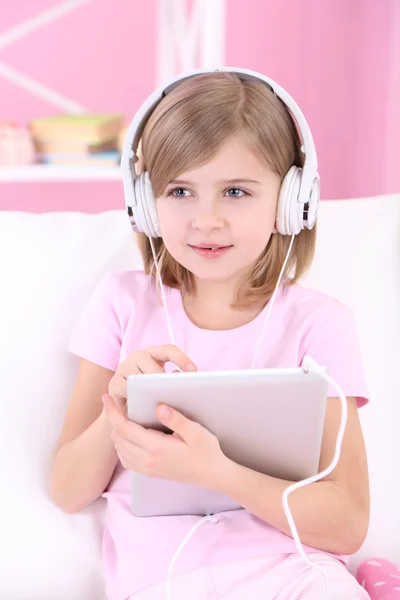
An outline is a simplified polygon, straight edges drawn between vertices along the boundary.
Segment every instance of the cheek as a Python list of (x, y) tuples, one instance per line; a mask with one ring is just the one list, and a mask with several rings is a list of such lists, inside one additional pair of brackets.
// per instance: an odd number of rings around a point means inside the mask
[(252, 211), (251, 214), (243, 215), (236, 225), (237, 231), (240, 232), (240, 237), (246, 240), (252, 247), (257, 246), (265, 246), (268, 242), (271, 235), (274, 231), (276, 219), (276, 210), (269, 206), (262, 206), (256, 211)]
[(176, 233), (179, 227), (179, 215), (172, 207), (168, 202), (164, 202), (161, 200), (157, 202), (157, 210), (160, 228), (164, 236), (169, 237), (175, 232)]
[(182, 239), (185, 235), (186, 229), (186, 224), (184, 216), (180, 211), (173, 208), (169, 203), (161, 201), (157, 206), (158, 217), (163, 240), (169, 252), (174, 255), (175, 253), (175, 249), (182, 243)]

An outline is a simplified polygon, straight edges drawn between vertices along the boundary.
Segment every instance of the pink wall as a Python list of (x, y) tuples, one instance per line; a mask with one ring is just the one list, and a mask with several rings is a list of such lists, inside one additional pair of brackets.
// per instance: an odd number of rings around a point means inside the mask
[[(342, 198), (377, 194), (400, 190), (400, 175), (398, 167), (396, 178), (392, 172), (390, 182), (387, 167), (389, 144), (400, 136), (399, 86), (400, 60), (400, 43), (392, 23), (400, 20), (400, 3), (396, 0), (301, 0), (268, 0), (264, 2), (247, 1), (245, 6), (251, 9), (240, 12), (241, 0), (233, 0), (229, 17), (232, 32), (238, 22), (247, 44), (239, 45), (228, 41), (228, 57), (233, 64), (241, 59), (276, 79), (290, 91), (304, 111), (313, 132), (319, 158), (323, 198)], [(399, 161), (399, 152), (392, 145), (391, 150)], [(393, 84), (396, 75), (397, 105)]]
[(396, 8), (393, 12), (392, 17), (392, 25), (390, 38), (392, 47), (390, 53), (390, 76), (392, 83), (390, 90), (387, 118), (388, 129), (388, 142), (386, 146), (386, 153), (385, 162), (387, 166), (387, 184), (389, 190), (400, 191), (400, 152), (399, 148), (400, 130), (400, 3), (397, 2)]
[[(226, 64), (246, 67), (261, 71), (280, 82), (296, 99), (304, 111), (312, 128), (319, 156), (323, 198), (338, 198), (386, 193), (400, 190), (397, 146), (400, 133), (400, 116), (397, 108), (400, 104), (400, 3), (395, 0), (301, 0), (233, 0), (227, 0)], [(93, 111), (122, 111), (130, 119), (139, 104), (155, 85), (156, 0), (96, 0), (81, 7), (60, 20), (0, 51), (0, 60), (50, 86)], [(0, 209), (97, 211), (123, 206), (122, 185), (111, 183), (94, 183), (0, 184)], [(24, 122), (33, 116), (51, 114), (57, 111), (46, 102), (28, 94), (0, 77), (0, 120), (10, 119)], [(22, 0), (3, 5), (0, 17), (0, 32), (56, 4), (53, 0)]]

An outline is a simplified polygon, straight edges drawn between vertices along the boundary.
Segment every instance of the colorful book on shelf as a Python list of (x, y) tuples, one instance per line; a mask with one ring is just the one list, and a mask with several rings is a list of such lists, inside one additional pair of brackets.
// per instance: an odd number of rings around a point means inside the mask
[(49, 142), (62, 141), (66, 140), (76, 142), (81, 141), (90, 144), (94, 144), (117, 139), (124, 122), (123, 114), (84, 114), (76, 115), (66, 114), (56, 115), (56, 116), (33, 119), (30, 123), (30, 128), (34, 139), (42, 142)]
[(96, 143), (90, 143), (80, 140), (65, 140), (43, 141), (39, 139), (35, 139), (35, 148), (38, 155), (53, 154), (78, 154), (82, 155), (103, 153), (117, 150), (117, 143), (115, 138), (104, 142)]
[(120, 153), (116, 152), (107, 152), (89, 155), (65, 154), (48, 154), (41, 157), (44, 163), (49, 165), (78, 166), (117, 166), (120, 162)]

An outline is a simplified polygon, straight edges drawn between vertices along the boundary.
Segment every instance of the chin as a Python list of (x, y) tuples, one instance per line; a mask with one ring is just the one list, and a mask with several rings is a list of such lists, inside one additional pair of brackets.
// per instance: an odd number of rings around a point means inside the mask
[(249, 272), (249, 268), (239, 269), (237, 267), (230, 268), (226, 266), (214, 264), (216, 265), (205, 265), (203, 269), (198, 266), (188, 265), (184, 265), (187, 270), (191, 272), (194, 277), (200, 281), (217, 283), (218, 282), (223, 282), (234, 281), (243, 279), (244, 274)]
[(174, 259), (178, 262), (198, 280), (206, 282), (224, 282), (235, 280), (242, 280), (247, 278), (257, 260), (249, 261), (245, 261), (246, 264), (238, 265), (233, 257), (222, 257), (219, 259), (211, 259), (195, 258), (193, 261), (193, 256), (189, 256), (185, 253), (177, 253), (173, 254), (170, 252)]
[(229, 281), (233, 279), (237, 279), (239, 277), (239, 273), (214, 273), (206, 272), (208, 273), (198, 272), (192, 272), (196, 280), (207, 282), (224, 282)]

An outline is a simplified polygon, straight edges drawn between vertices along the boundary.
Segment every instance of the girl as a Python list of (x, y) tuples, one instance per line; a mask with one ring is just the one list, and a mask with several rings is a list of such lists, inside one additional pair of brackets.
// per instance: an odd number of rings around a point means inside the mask
[[(217, 439), (207, 430), (165, 406), (159, 406), (158, 419), (176, 433), (172, 437), (142, 428), (126, 418), (126, 378), (133, 373), (160, 373), (166, 370), (215, 370), (248, 368), (292, 238), (277, 232), (276, 217), (282, 181), (292, 166), (303, 167), (304, 159), (296, 126), (284, 103), (261, 80), (244, 78), (230, 71), (191, 76), (172, 89), (150, 113), (141, 136), (141, 159), (138, 171), (147, 171), (155, 198), (161, 236), (152, 241), (159, 263), (177, 346), (168, 344), (169, 333), (154, 274), (154, 263), (150, 240), (141, 233), (139, 241), (146, 271), (126, 271), (107, 275), (93, 293), (73, 333), (69, 349), (80, 357), (80, 366), (55, 456), (51, 481), (51, 497), (65, 512), (79, 512), (102, 494), (107, 498), (107, 515), (103, 545), (108, 594), (112, 600), (153, 600), (166, 598), (166, 577), (177, 548), (199, 518), (195, 516), (135, 518), (130, 511), (129, 471), (190, 484), (227, 494), (244, 508), (219, 514), (217, 523), (206, 522), (194, 534), (176, 562), (172, 584), (173, 599), (273, 600), (295, 598), (322, 600), (323, 578), (314, 570), (307, 571), (296, 550), (282, 506), (282, 494), (291, 482), (263, 475), (232, 462), (222, 453)], [(257, 368), (299, 366), (306, 353), (327, 367), (347, 395), (348, 421), (339, 464), (328, 478), (294, 492), (290, 503), (299, 534), (310, 558), (322, 566), (329, 583), (329, 599), (367, 599), (366, 593), (344, 567), (345, 556), (357, 552), (365, 539), (369, 517), (369, 493), (365, 451), (357, 409), (367, 401), (353, 316), (345, 306), (323, 294), (304, 289), (297, 283), (312, 262), (316, 229), (303, 229), (295, 238), (258, 356)], [(319, 468), (324, 469), (332, 460), (340, 417), (340, 402), (330, 387)]]

